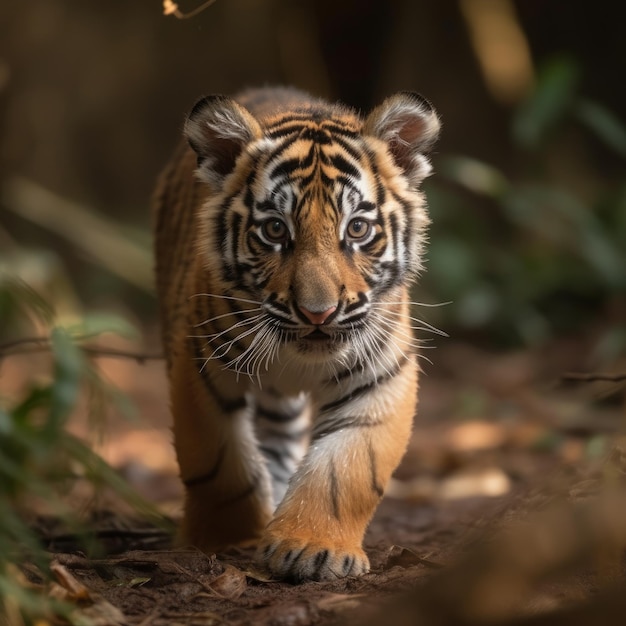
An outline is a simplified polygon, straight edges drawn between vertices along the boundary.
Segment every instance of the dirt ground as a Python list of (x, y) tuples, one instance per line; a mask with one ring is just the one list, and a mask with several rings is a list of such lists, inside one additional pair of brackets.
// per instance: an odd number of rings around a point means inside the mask
[[(226, 554), (206, 555), (192, 549), (173, 547), (170, 533), (144, 520), (127, 516), (104, 498), (95, 512), (93, 526), (103, 548), (98, 556), (84, 556), (66, 530), (42, 521), (40, 529), (51, 555), (56, 584), (45, 592), (75, 604), (75, 615), (99, 625), (155, 625), (264, 624), (276, 626), (397, 623), (450, 624), (515, 623), (592, 601), (607, 583), (623, 582), (622, 535), (613, 537), (619, 557), (600, 567), (596, 558), (579, 560), (580, 554), (603, 552), (598, 543), (614, 531), (612, 521), (621, 509), (608, 509), (604, 517), (592, 515), (587, 529), (580, 521), (588, 513), (574, 513), (568, 508), (594, 494), (609, 462), (620, 479), (626, 468), (618, 438), (625, 418), (623, 387), (613, 383), (564, 384), (560, 377), (583, 359), (584, 345), (565, 342), (544, 351), (494, 355), (460, 344), (436, 350), (435, 365), (424, 364), (419, 413), (409, 450), (368, 530), (364, 544), (372, 565), (369, 575), (326, 583), (288, 584), (269, 580), (255, 568), (252, 549), (238, 549)], [(104, 375), (132, 397), (138, 410), (135, 421), (112, 415), (98, 449), (163, 515), (175, 520), (179, 515), (182, 494), (172, 451), (163, 364), (100, 359)], [(497, 531), (506, 521), (525, 519), (529, 515), (545, 515), (555, 501), (564, 505), (553, 518), (529, 524), (498, 548)], [(80, 410), (71, 429), (86, 436), (91, 427)], [(31, 583), (41, 583), (34, 568), (25, 563), (24, 572)], [(19, 385), (19, 362), (3, 376)], [(570, 526), (578, 529), (567, 546), (560, 538)], [(496, 593), (497, 584), (506, 578), (507, 584)], [(493, 591), (484, 596), (481, 581)], [(478, 613), (471, 608), (481, 598)]]

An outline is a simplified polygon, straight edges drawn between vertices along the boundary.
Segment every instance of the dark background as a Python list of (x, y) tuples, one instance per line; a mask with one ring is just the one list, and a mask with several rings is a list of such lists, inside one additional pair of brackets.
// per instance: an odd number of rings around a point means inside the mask
[[(443, 119), (443, 133), (433, 158), (436, 175), (426, 183), (433, 219), (428, 271), (415, 298), (428, 302), (453, 301), (428, 317), (459, 336), (501, 347), (536, 344), (565, 333), (594, 333), (594, 342), (607, 341), (615, 355), (624, 347), (626, 268), (625, 113), (626, 40), (615, 3), (548, 0), (478, 0), (427, 2), (416, 0), (220, 0), (191, 20), (162, 15), (160, 1), (92, 0), (21, 0), (0, 6), (0, 161), (3, 193), (0, 202), (0, 262), (11, 272), (73, 308), (111, 308), (134, 316), (139, 325), (149, 325), (155, 314), (147, 272), (130, 280), (107, 265), (118, 253), (116, 236), (143, 250), (142, 263), (149, 263), (149, 199), (155, 179), (179, 137), (184, 116), (201, 94), (234, 92), (249, 85), (288, 84), (367, 110), (394, 90), (417, 90), (432, 102)], [(111, 227), (103, 259), (98, 260), (92, 237)], [(66, 203), (102, 221), (78, 223), (63, 209)], [(201, 2), (180, 2), (180, 11), (189, 12)], [(488, 65), (499, 64), (502, 73), (489, 79)], [(34, 205), (46, 216), (33, 219), (28, 209)], [(54, 195), (41, 197), (41, 188)]]

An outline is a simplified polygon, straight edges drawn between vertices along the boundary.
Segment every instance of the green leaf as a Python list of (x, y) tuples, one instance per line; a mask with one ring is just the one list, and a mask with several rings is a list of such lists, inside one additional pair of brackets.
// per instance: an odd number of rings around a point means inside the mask
[(133, 505), (135, 509), (151, 518), (152, 522), (165, 528), (169, 528), (168, 524), (155, 506), (143, 498), (125, 479), (102, 458), (76, 437), (67, 433), (63, 440), (63, 447), (67, 454), (80, 463), (85, 470), (89, 479), (93, 482), (100, 482), (110, 487), (120, 496)]
[(513, 139), (522, 147), (528, 149), (537, 149), (543, 145), (552, 131), (565, 117), (571, 107), (579, 82), (579, 69), (572, 59), (565, 57), (560, 57), (553, 60), (543, 67), (539, 74), (537, 86), (530, 98), (519, 107), (513, 122)]
[(610, 111), (598, 103), (586, 100), (583, 100), (577, 104), (574, 112), (577, 118), (585, 125), (608, 147), (620, 155), (626, 157), (626, 126)]
[(55, 360), (55, 372), (47, 426), (48, 432), (54, 432), (60, 428), (75, 405), (79, 394), (81, 378), (83, 374), (84, 360), (82, 353), (69, 336), (63, 329), (54, 328), (51, 335), (51, 345)]
[(440, 173), (458, 184), (475, 193), (489, 197), (498, 198), (508, 191), (510, 185), (504, 174), (496, 168), (479, 160), (464, 156), (448, 156), (440, 160), (439, 165)]
[(473, 288), (462, 296), (459, 300), (456, 306), (456, 310), (460, 323), (467, 327), (477, 327), (486, 324), (495, 314), (499, 307), (499, 299), (497, 294), (492, 287), (486, 284), (481, 284)]
[(81, 338), (94, 337), (106, 333), (112, 333), (131, 338), (137, 337), (138, 333), (135, 327), (127, 320), (118, 315), (107, 313), (91, 313), (84, 316), (79, 323), (65, 327), (65, 331), (74, 338)]
[(51, 324), (55, 316), (54, 308), (34, 289), (29, 285), (19, 278), (0, 268), (0, 291), (22, 308), (34, 313), (37, 318), (47, 325)]
[(33, 411), (39, 408), (47, 406), (50, 402), (51, 398), (51, 387), (36, 387), (31, 389), (28, 395), (23, 401), (11, 410), (12, 419), (19, 424), (22, 424), (26, 422)]
[(599, 228), (590, 228), (580, 233), (581, 241), (580, 253), (589, 263), (610, 287), (617, 288), (626, 287), (626, 256), (622, 254), (613, 246), (611, 241), (607, 234), (602, 232)]
[(14, 427), (12, 418), (7, 411), (0, 407), (0, 437), (7, 439), (13, 431)]
[(443, 299), (456, 298), (460, 292), (466, 290), (468, 285), (474, 282), (479, 272), (477, 264), (477, 257), (466, 242), (450, 236), (441, 236), (431, 242), (428, 254), (428, 280), (439, 285)]

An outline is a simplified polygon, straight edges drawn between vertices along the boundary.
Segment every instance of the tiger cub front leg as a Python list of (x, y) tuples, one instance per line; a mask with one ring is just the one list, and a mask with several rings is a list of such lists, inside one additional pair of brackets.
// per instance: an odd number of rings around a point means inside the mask
[(298, 582), (306, 580), (327, 580), (364, 573), (369, 570), (369, 561), (362, 547), (365, 530), (381, 498), (391, 474), (398, 464), (406, 448), (416, 407), (417, 373), (415, 363), (407, 363), (397, 376), (348, 405), (319, 416), (308, 453), (292, 480), (286, 494), (262, 538), (257, 557), (273, 576)]
[(188, 351), (184, 350), (173, 359), (171, 374), (171, 400), (174, 419), (174, 441), (185, 492), (184, 516), (179, 541), (193, 545), (207, 553), (235, 544), (258, 538), (270, 519), (272, 510), (270, 478), (263, 459), (257, 448), (251, 422), (251, 410), (247, 405), (245, 396), (229, 372), (211, 373), (208, 367), (199, 373)]

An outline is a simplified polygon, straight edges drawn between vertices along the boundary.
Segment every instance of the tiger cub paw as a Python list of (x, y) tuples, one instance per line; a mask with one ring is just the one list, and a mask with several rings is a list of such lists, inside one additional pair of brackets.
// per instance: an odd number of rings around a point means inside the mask
[(349, 548), (319, 541), (306, 541), (300, 538), (281, 537), (275, 534), (268, 533), (262, 540), (257, 553), (257, 560), (274, 578), (295, 582), (314, 581), (329, 581), (348, 576), (357, 576), (369, 572), (369, 560), (361, 547)]

